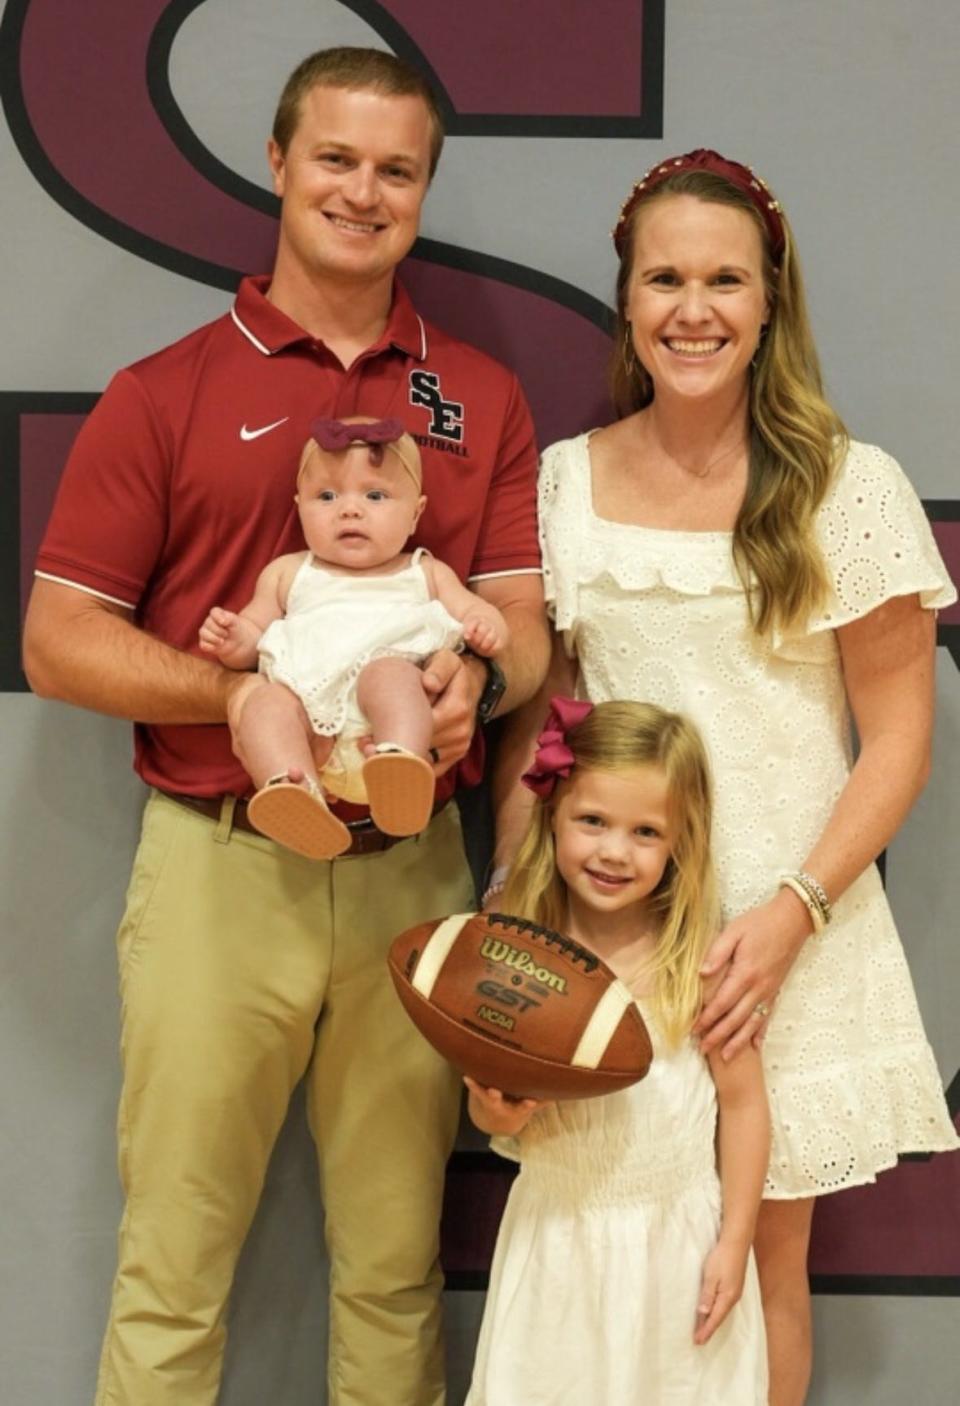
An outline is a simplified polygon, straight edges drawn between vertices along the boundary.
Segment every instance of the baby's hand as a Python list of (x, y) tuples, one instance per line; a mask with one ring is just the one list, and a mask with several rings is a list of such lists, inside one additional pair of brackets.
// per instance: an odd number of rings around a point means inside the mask
[(219, 607), (214, 607), (205, 620), (199, 631), (200, 650), (215, 655), (221, 664), (228, 668), (244, 670), (256, 664), (257, 647), (261, 632), (253, 622), (243, 616)]
[(535, 1112), (547, 1106), (546, 1102), (530, 1098), (517, 1100), (510, 1099), (499, 1090), (492, 1088), (485, 1088), (468, 1076), (463, 1077), (470, 1094), (469, 1107), (470, 1116), (480, 1130), (495, 1135), (514, 1136), (521, 1132)]
[(741, 1297), (750, 1245), (728, 1244), (721, 1237), (704, 1262), (694, 1338), (696, 1345), (702, 1345), (708, 1341)]
[(464, 641), (478, 654), (485, 656), (491, 656), (503, 650), (508, 642), (509, 633), (505, 622), (499, 612), (491, 609), (490, 611), (470, 610), (462, 621)]
[(240, 624), (240, 617), (235, 613), (215, 606), (210, 612), (201, 626), (199, 632), (200, 647), (203, 651), (219, 654), (236, 642)]

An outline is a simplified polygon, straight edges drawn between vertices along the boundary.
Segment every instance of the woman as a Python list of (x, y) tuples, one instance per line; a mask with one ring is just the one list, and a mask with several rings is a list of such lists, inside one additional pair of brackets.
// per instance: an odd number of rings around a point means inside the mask
[[(958, 1146), (874, 860), (895, 834), (927, 778), (933, 707), (935, 609), (956, 599), (918, 500), (896, 463), (875, 447), (851, 442), (823, 394), (790, 227), (775, 197), (749, 169), (702, 149), (661, 163), (633, 188), (613, 234), (620, 261), (613, 385), (618, 422), (547, 450), (540, 482), (547, 597), (561, 641), (541, 698), (523, 712), (506, 743), (499, 785), (505, 794), (497, 861), (509, 858), (521, 820), (509, 780), (521, 771), (550, 693), (577, 690), (594, 701), (634, 697), (691, 715), (707, 739), (716, 781), (715, 851), (727, 923), (709, 951), (703, 972), (728, 970), (698, 1022), (704, 1051), (762, 1041), (772, 1114), (773, 1149), (756, 1241), (770, 1356), (772, 1406), (801, 1406), (810, 1376), (810, 1311), (805, 1265), (815, 1196), (872, 1180), (902, 1152)], [(851, 765), (850, 715), (861, 743)]]

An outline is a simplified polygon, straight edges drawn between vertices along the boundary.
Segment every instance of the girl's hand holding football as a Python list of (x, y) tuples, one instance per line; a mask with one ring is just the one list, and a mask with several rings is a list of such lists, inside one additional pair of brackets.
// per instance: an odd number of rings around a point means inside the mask
[(493, 1135), (514, 1136), (521, 1132), (535, 1112), (547, 1106), (546, 1102), (533, 1099), (512, 1100), (497, 1089), (485, 1088), (468, 1076), (463, 1077), (469, 1092), (468, 1106), (471, 1119), (480, 1130)]

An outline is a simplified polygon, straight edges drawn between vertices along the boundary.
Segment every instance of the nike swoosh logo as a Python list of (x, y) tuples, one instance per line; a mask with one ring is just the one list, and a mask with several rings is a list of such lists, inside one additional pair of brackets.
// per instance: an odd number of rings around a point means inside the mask
[(245, 424), (240, 428), (240, 436), (241, 440), (246, 442), (254, 440), (287, 422), (290, 417), (283, 417), (283, 418), (265, 426), (252, 430), (248, 430)]

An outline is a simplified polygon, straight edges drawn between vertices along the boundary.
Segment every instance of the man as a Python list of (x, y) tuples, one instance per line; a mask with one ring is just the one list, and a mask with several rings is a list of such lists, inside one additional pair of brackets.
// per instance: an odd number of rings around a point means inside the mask
[(421, 321), (393, 274), (417, 234), (421, 206), (443, 141), (440, 115), (422, 78), (388, 54), (339, 48), (308, 57), (286, 83), (267, 150), (282, 214), (273, 277), (244, 280), (230, 314), (116, 376), (76, 441), (41, 552), (25, 635), (25, 668), (37, 693), (136, 721), (136, 768), (152, 788), (118, 941), (123, 1005), (124, 1084), (120, 1114), (121, 1172), (127, 1199), (96, 1406), (210, 1406), (218, 1395), (225, 1301), (293, 1086), (306, 1073), (308, 1113), (317, 1148), (331, 1264), (329, 1399), (336, 1406), (432, 1406), (443, 1401), (437, 1230), (444, 1164), (452, 1144), (459, 1100), (458, 1080), (411, 1028), (389, 986), (384, 957), (392, 935), (414, 923), (473, 903), (452, 794), (454, 769), (503, 683), (482, 660), (443, 651), (423, 672), (434, 709), (439, 808), (423, 836), (397, 843), (353, 812), (351, 853), (330, 863), (310, 863), (255, 834), (244, 813), (249, 780), (231, 751), (225, 720), (243, 694), (245, 677), (199, 658), (197, 630), (211, 604), (242, 605), (267, 560), (300, 547), (293, 496), (297, 459), (316, 416), (399, 416), (421, 444), (428, 505), (416, 536), (505, 614), (511, 633), (500, 712), (532, 694), (546, 666), (547, 649), (535, 532), (535, 457), (529, 416), (515, 377), (480, 353)]

